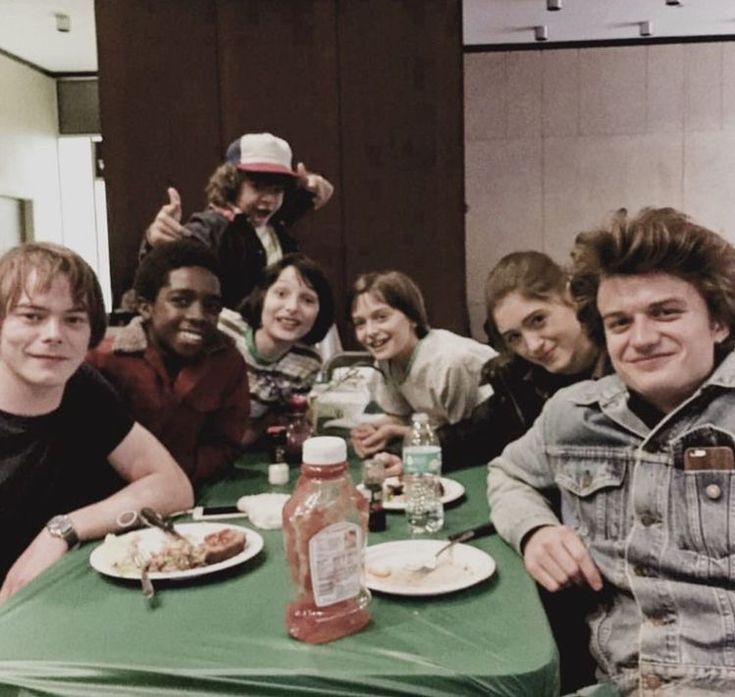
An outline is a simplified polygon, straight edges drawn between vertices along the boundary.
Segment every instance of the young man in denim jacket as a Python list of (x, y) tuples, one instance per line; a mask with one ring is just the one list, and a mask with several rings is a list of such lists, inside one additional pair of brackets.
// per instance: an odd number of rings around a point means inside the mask
[[(502, 536), (521, 552), (528, 572), (551, 592), (575, 584), (596, 590), (597, 606), (588, 616), (599, 681), (613, 684), (622, 695), (687, 695), (735, 694), (735, 357), (732, 353), (735, 332), (735, 247), (673, 209), (647, 209), (631, 220), (621, 210), (608, 228), (579, 235), (575, 244), (572, 289), (581, 318), (590, 336), (606, 346), (615, 373), (599, 380), (582, 382), (554, 394), (530, 431), (489, 464), (488, 491), (493, 520)], [(540, 491), (557, 486), (562, 497), (562, 521), (557, 520)]]

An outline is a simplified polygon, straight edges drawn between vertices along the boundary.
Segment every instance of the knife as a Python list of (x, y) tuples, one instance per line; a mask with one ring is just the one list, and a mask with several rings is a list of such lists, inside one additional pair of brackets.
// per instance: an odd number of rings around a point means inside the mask
[(496, 532), (495, 526), (490, 521), (479, 526), (474, 527), (467, 530), (452, 534), (447, 537), (447, 539), (453, 542), (465, 542), (475, 538), (490, 535)]

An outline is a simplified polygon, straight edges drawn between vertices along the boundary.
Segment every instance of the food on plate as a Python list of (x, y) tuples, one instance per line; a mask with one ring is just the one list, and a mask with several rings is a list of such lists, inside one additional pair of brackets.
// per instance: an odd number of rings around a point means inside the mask
[(119, 573), (130, 573), (139, 569), (141, 559), (149, 572), (168, 572), (183, 571), (224, 561), (242, 552), (246, 544), (246, 536), (244, 531), (231, 528), (227, 528), (206, 535), (201, 542), (195, 543), (188, 539), (179, 539), (167, 538), (165, 544), (155, 551), (147, 553), (139, 548), (139, 540), (137, 536), (133, 536), (122, 556), (112, 565)]
[(368, 573), (376, 577), (381, 578), (385, 578), (391, 575), (392, 571), (391, 567), (386, 564), (377, 563), (367, 567)]
[[(427, 589), (452, 584), (460, 585), (473, 579), (475, 575), (473, 568), (468, 564), (454, 562), (448, 559), (440, 561), (434, 569), (428, 569), (416, 564), (410, 559), (387, 559), (373, 561), (366, 566), (367, 575), (382, 584), (387, 584), (393, 587), (409, 587)], [(380, 589), (380, 586), (370, 586)]]
[(184, 570), (205, 565), (203, 545), (194, 545), (186, 540), (172, 539), (157, 552), (151, 554), (145, 562), (149, 572), (164, 572)]
[(238, 554), (244, 550), (246, 542), (245, 532), (229, 528), (206, 535), (203, 542), (204, 554), (204, 564), (210, 564), (217, 563), (230, 558)]
[[(403, 496), (404, 488), (403, 475), (398, 476), (385, 479), (383, 494), (385, 501), (390, 501)], [(442, 482), (438, 479), (439, 495), (442, 498), (445, 494), (445, 490)]]

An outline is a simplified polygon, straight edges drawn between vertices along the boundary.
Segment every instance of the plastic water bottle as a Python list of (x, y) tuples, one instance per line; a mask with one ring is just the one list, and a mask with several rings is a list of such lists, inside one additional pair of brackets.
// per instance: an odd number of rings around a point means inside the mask
[(424, 413), (413, 414), (411, 430), (405, 435), (402, 454), (405, 508), (409, 525), (413, 533), (435, 533), (443, 527), (444, 514), (440, 491), (441, 459), (441, 449), (439, 441), (430, 424), (428, 415)]

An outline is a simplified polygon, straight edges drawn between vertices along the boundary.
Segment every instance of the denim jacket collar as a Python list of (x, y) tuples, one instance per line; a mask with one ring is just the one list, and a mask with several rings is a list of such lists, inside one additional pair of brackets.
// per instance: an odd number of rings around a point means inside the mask
[[(652, 431), (644, 424), (640, 418), (631, 411), (628, 405), (629, 390), (617, 374), (611, 374), (594, 381), (589, 381), (582, 384), (573, 396), (574, 403), (580, 406), (598, 404), (601, 410), (610, 418), (624, 428), (644, 438)], [(715, 387), (730, 389), (735, 388), (735, 352), (731, 352), (721, 362), (706, 381), (686, 400), (670, 413), (675, 414), (686, 404), (706, 390)]]

